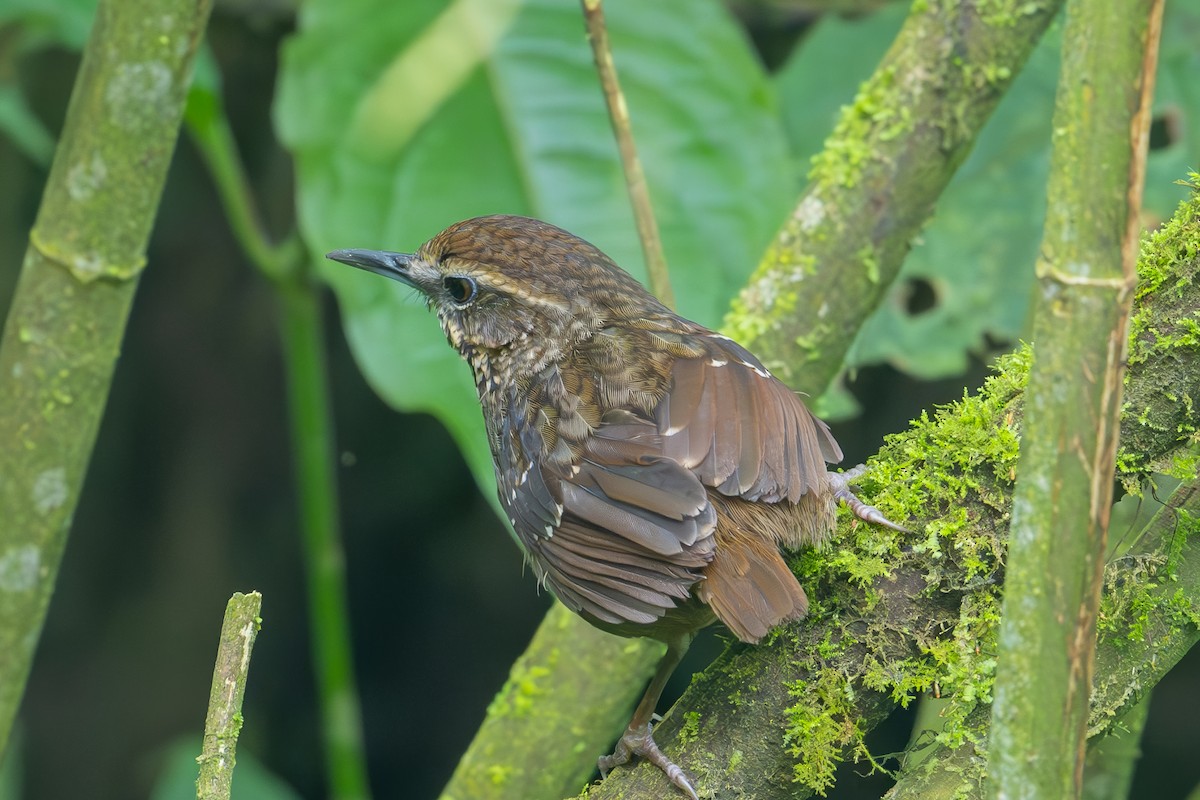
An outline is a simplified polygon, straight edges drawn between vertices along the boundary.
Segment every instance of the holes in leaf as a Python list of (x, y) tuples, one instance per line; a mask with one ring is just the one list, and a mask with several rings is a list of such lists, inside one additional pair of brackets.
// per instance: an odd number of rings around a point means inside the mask
[(902, 289), (902, 298), (905, 309), (909, 315), (916, 316), (933, 310), (938, 304), (939, 298), (934, 284), (926, 278), (920, 277), (915, 277), (907, 280)]
[(1169, 148), (1182, 138), (1182, 125), (1179, 110), (1174, 108), (1169, 108), (1154, 116), (1151, 122), (1149, 133), (1149, 150), (1153, 151)]

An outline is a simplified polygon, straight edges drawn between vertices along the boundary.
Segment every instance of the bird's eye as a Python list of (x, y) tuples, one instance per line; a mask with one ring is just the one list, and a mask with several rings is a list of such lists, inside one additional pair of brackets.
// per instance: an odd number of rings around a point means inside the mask
[(453, 301), (459, 304), (464, 304), (470, 302), (474, 297), (477, 291), (475, 281), (468, 277), (458, 276), (448, 276), (443, 279), (443, 285), (446, 292)]

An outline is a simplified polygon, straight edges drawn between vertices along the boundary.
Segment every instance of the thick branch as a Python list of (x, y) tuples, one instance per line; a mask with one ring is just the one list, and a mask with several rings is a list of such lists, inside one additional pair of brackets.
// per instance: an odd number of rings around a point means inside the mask
[(643, 690), (638, 678), (646, 679), (663, 653), (662, 645), (645, 640), (621, 640), (587, 624), (556, 602), (523, 655), (515, 662), (507, 682), (488, 709), (487, 717), (444, 791), (441, 800), (502, 800), (506, 798), (560, 798), (575, 794), (595, 770), (596, 758), (607, 749), (628, 718), (635, 698)]
[(211, 6), (211, 0), (104, 0), (100, 3), (71, 100), (64, 128), (0, 344), (0, 519), (4, 525), (0, 548), (0, 757), (4, 751), (55, 582), (66, 538), (102, 414), (138, 276), (144, 264), (146, 244), (177, 135), (193, 61)]
[(726, 332), (758, 355), (791, 387), (818, 397), (840, 371), (862, 321), (882, 301), (914, 239), (930, 218), (941, 193), (968, 154), (981, 129), (1061, 5), (1062, 0), (993, 3), (986, 0), (916, 3), (898, 38), (872, 77), (864, 84), (815, 161), (809, 186), (727, 318)]
[[(1108, 736), (1129, 737), (1126, 729), (1135, 724), (1152, 688), (1200, 639), (1200, 556), (1195, 520), (1200, 514), (1200, 480), (1181, 484), (1138, 537), (1132, 547), (1107, 566), (1096, 656), (1096, 679), (1093, 689), (1089, 722), (1090, 750), (1111, 746)], [(904, 798), (982, 798), (989, 708), (981, 704), (965, 721), (968, 743), (956, 749), (940, 742), (919, 768), (903, 771), (889, 796), (893, 800)], [(1118, 776), (1109, 776), (1095, 784), (1110, 783)], [(1096, 753), (1089, 752), (1089, 768)], [(1084, 775), (1090, 784), (1093, 775)]]

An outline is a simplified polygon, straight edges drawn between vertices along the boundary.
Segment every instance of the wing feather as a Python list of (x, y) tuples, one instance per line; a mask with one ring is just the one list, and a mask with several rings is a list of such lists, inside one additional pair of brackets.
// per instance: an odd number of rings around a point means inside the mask
[[(653, 404), (600, 410), (598, 423), (556, 427), (556, 420), (578, 417), (578, 398), (568, 392), (557, 367), (547, 369), (520, 399), (514, 390), (495, 441), (498, 462), (517, 466), (498, 471), (502, 499), (541, 579), (567, 606), (610, 624), (650, 624), (688, 598), (717, 558), (722, 559), (715, 586), (700, 590), (722, 617), (730, 616), (739, 636), (751, 641), (780, 619), (803, 614), (803, 594), (785, 568), (758, 553), (741, 553), (727, 537), (721, 547), (734, 548), (724, 556), (718, 553), (718, 517), (708, 490), (742, 501), (798, 503), (806, 494), (825, 491), (826, 460), (840, 460), (841, 453), (826, 426), (810, 414), (798, 397), (738, 344), (714, 334), (700, 333), (680, 339), (679, 352), (700, 354), (676, 357), (661, 388), (638, 389), (659, 400), (649, 414), (638, 410)], [(586, 362), (572, 367), (599, 371), (592, 383), (628, 367), (627, 355), (607, 350), (591, 368)], [(573, 378), (569, 385), (589, 386), (589, 380)], [(735, 597), (724, 584), (740, 587)]]

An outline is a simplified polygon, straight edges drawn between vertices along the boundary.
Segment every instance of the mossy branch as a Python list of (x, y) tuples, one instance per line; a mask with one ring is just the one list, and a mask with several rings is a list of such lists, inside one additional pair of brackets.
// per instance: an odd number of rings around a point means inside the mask
[(236, 746), (242, 723), (241, 707), (247, 683), (251, 653), (261, 625), (261, 594), (256, 591), (248, 594), (235, 593), (228, 602), (222, 625), (210, 692), (201, 754), (198, 758), (197, 800), (229, 800), (236, 757)]
[[(994, 675), (1006, 533), (1010, 517), (1029, 353), (1027, 349), (1005, 358), (982, 392), (914, 422), (909, 431), (891, 437), (871, 463), (862, 492), (892, 519), (905, 522), (915, 533), (905, 534), (844, 522), (829, 550), (801, 553), (795, 566), (814, 603), (810, 618), (763, 647), (734, 646), (697, 680), (656, 731), (656, 739), (670, 758), (691, 772), (711, 796), (795, 797), (830, 788), (835, 767), (843, 760), (868, 758), (863, 736), (890, 710), (930, 691), (948, 699), (945, 729), (936, 736), (947, 758), (925, 761), (955, 791), (981, 780), (989, 704)], [(1127, 402), (1122, 416), (1121, 463), (1162, 465), (1180, 477), (1195, 480), (1198, 417), (1194, 401), (1200, 394), (1200, 338), (1195, 335), (1200, 305), (1200, 196), (1193, 195), (1166, 226), (1146, 241), (1138, 268), (1143, 282), (1136, 299), (1126, 398), (1145, 397), (1144, 386), (1157, 386), (1172, 397), (1147, 410)], [(1100, 619), (1101, 638), (1090, 733), (1106, 732), (1200, 637), (1200, 537), (1191, 516), (1163, 514), (1163, 523), (1178, 522), (1167, 539), (1143, 538), (1144, 555), (1122, 557), (1110, 565)], [(617, 772), (590, 794), (597, 798), (661, 797), (667, 785), (659, 771), (645, 767)], [(1146, 472), (1127, 472), (1128, 483), (1140, 486)]]
[(1061, 6), (1062, 0), (1009, 1), (963, 0), (959, 2), (916, 3), (891, 49), (848, 107), (814, 163), (809, 185), (727, 317), (724, 331), (758, 355), (786, 384), (814, 396), (820, 396), (837, 376), (861, 324), (882, 301), (913, 241), (932, 215), (937, 199), (970, 151), (984, 125)]
[(145, 249), (175, 144), (195, 55), (211, 8), (211, 0), (102, 0), (98, 8), (0, 345), (0, 521), (0, 734), (1, 758), (26, 682), (109, 389), (138, 277), (145, 263)]
[[(597, 757), (609, 747), (616, 732), (626, 724), (635, 697), (643, 688), (630, 674), (648, 676), (664, 652), (661, 644), (642, 640), (622, 640), (588, 625), (562, 605), (555, 603), (527, 649), (513, 666), (508, 679), (488, 709), (486, 720), (441, 795), (441, 800), (487, 800), (559, 798), (576, 793), (594, 772)], [(596, 702), (596, 698), (617, 698), (617, 702)]]

